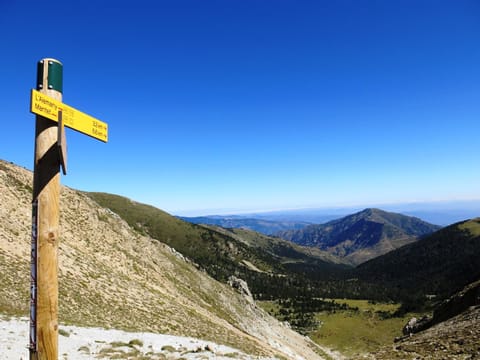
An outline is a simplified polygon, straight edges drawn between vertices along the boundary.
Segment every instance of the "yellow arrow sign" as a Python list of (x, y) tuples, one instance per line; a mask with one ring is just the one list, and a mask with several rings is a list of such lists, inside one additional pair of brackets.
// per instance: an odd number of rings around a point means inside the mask
[(105, 123), (76, 109), (37, 91), (32, 88), (31, 97), (31, 104), (30, 111), (33, 113), (58, 122), (58, 111), (62, 109), (62, 119), (65, 126), (95, 138), (104, 142), (108, 142), (108, 125)]

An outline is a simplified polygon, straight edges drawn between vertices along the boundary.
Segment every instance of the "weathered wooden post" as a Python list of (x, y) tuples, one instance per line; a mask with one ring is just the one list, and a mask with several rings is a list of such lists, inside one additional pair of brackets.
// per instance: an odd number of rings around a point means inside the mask
[[(36, 115), (35, 144), (32, 219), (32, 278), (30, 352), (30, 359), (58, 359), (58, 252), (59, 228), (60, 164), (58, 150), (58, 124), (40, 115)], [(63, 65), (56, 59), (44, 59), (38, 62), (37, 71), (37, 91), (59, 101), (62, 101), (63, 81)]]
[(32, 214), (31, 280), (30, 333), (30, 360), (58, 360), (58, 271), (60, 184), (60, 166), (66, 172), (66, 142), (64, 128), (66, 126), (104, 142), (108, 140), (108, 125), (62, 102), (63, 82), (63, 65), (56, 59), (44, 59), (38, 62), (37, 73), (37, 90), (32, 90), (31, 95), (30, 111), (36, 115), (34, 172)]

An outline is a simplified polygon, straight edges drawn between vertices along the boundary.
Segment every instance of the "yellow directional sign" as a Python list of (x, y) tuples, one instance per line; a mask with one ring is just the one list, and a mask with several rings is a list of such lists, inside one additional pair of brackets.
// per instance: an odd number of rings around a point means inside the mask
[(37, 91), (32, 88), (31, 97), (31, 104), (30, 111), (33, 113), (58, 122), (58, 111), (62, 110), (62, 116), (63, 124), (68, 127), (102, 141), (107, 143), (108, 139), (108, 125), (105, 123), (76, 109)]

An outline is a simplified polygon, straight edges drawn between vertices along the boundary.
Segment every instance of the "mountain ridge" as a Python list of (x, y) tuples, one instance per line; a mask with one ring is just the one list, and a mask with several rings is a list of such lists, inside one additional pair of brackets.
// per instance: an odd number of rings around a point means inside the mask
[[(172, 248), (135, 230), (116, 214), (98, 204), (83, 193), (66, 187), (61, 187), (59, 267), (59, 321), (68, 324), (138, 331), (146, 331), (193, 337), (208, 340), (227, 345), (257, 356), (275, 356), (300, 359), (321, 359), (315, 351), (318, 347), (269, 316), (231, 288), (214, 280)], [(0, 159), (0, 314), (25, 316), (29, 310), (32, 173)]]
[(275, 235), (305, 246), (314, 246), (345, 259), (356, 265), (417, 240), (422, 236), (440, 229), (437, 225), (429, 224), (417, 218), (373, 208), (368, 208), (359, 212), (322, 224), (308, 226), (303, 229), (279, 232)]
[[(279, 296), (284, 298), (294, 296), (311, 280), (305, 279), (305, 267), (311, 273), (316, 272), (321, 279), (328, 279), (344, 269), (346, 265), (341, 260), (319, 250), (315, 251), (289, 243), (285, 240), (272, 238), (258, 233), (245, 230), (239, 234), (239, 229), (226, 229), (209, 225), (199, 225), (185, 222), (151, 206), (135, 202), (121, 196), (104, 193), (85, 193), (104, 207), (116, 213), (124, 219), (134, 228), (154, 238), (164, 242), (195, 262), (211, 276), (217, 280), (225, 283), (231, 274), (236, 274), (248, 283), (255, 297), (259, 299), (268, 299)], [(286, 287), (284, 279), (286, 275), (292, 278), (292, 287)], [(254, 242), (251, 237), (265, 246), (253, 246)]]

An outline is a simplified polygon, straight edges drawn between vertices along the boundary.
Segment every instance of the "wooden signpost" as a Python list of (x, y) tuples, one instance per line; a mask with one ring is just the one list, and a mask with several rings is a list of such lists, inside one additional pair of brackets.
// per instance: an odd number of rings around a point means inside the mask
[(34, 177), (33, 186), (32, 219), (31, 274), (30, 325), (30, 360), (58, 360), (58, 258), (59, 230), (60, 166), (66, 175), (67, 163), (66, 141), (64, 125), (105, 142), (108, 140), (108, 125), (63, 103), (62, 104), (63, 82), (63, 66), (58, 60), (46, 58), (40, 61), (37, 66), (37, 90), (32, 90), (30, 109), (36, 116)]

